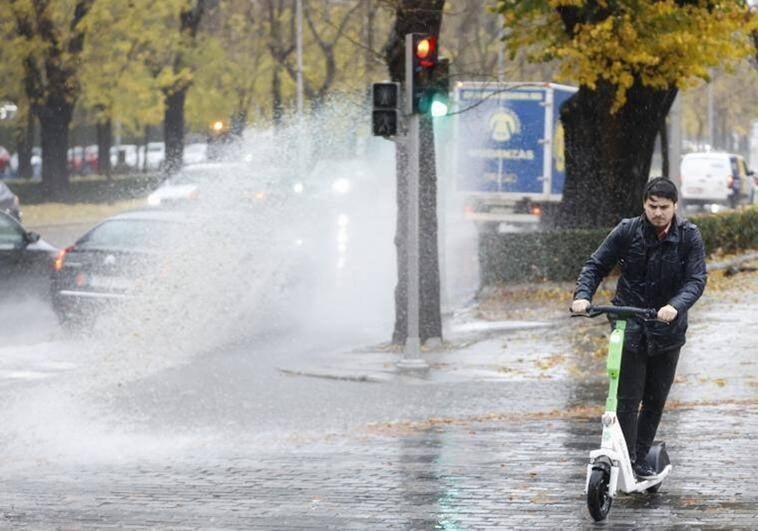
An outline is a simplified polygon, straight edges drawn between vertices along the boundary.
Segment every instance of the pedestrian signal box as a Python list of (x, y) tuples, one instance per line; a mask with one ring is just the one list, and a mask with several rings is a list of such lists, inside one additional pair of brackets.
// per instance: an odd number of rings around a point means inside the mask
[(372, 116), (372, 131), (375, 136), (389, 137), (398, 135), (399, 120), (400, 84), (393, 82), (382, 82), (372, 84), (372, 101), (373, 105)]

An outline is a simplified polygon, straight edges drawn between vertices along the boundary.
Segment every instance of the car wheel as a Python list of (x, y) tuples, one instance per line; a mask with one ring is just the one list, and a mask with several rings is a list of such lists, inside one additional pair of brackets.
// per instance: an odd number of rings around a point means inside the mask
[(68, 334), (78, 334), (90, 328), (94, 325), (94, 316), (89, 316), (81, 312), (77, 312), (63, 309), (54, 305), (54, 311), (61, 328)]

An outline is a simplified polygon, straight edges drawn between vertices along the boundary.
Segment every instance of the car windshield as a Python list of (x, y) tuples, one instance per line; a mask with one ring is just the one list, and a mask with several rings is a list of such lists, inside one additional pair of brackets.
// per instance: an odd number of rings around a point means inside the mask
[(687, 158), (683, 161), (682, 170), (686, 175), (698, 176), (708, 174), (713, 174), (726, 175), (729, 171), (726, 161), (721, 159), (707, 158)]
[(153, 250), (165, 245), (173, 231), (176, 231), (176, 223), (155, 220), (133, 219), (117, 219), (107, 221), (95, 228), (77, 243), (76, 247), (80, 249), (95, 250)]

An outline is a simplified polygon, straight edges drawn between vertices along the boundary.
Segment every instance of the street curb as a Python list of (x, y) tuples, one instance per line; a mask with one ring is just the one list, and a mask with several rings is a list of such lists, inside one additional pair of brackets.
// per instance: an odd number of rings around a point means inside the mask
[[(337, 374), (332, 372), (315, 370), (287, 369), (289, 368), (278, 367), (277, 369), (282, 373), (287, 375), (294, 376), (317, 378), (330, 380), (347, 381), (367, 383), (383, 383), (391, 380), (391, 377), (383, 378), (366, 374)], [(395, 373), (389, 373), (394, 377)]]
[[(435, 366), (432, 362), (429, 368), (421, 371), (403, 370), (397, 367), (397, 363), (403, 359), (403, 352), (394, 350), (378, 350), (376, 345), (365, 347), (357, 347), (335, 351), (313, 357), (306, 367), (277, 367), (277, 370), (285, 375), (367, 383), (384, 383), (400, 378), (411, 378), (421, 381), (429, 381), (431, 376), (445, 373), (444, 369)], [(513, 332), (548, 328), (555, 325), (555, 321), (474, 321), (463, 323), (450, 328), (458, 333), (453, 334), (453, 338), (434, 348), (422, 348), (422, 355), (462, 355), (470, 348), (478, 343)]]

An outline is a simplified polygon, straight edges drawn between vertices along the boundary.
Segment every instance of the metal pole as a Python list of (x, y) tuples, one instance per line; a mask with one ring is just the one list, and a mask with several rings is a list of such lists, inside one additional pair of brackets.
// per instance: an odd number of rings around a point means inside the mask
[(504, 29), (499, 32), (499, 41), (497, 57), (497, 81), (501, 83), (504, 81), (505, 76), (504, 74), (505, 62), (504, 53), (505, 55), (504, 47), (504, 43), (503, 38), (505, 33)]
[(671, 109), (669, 118), (670, 122), (669, 147), (668, 159), (669, 161), (669, 177), (681, 190), (681, 185), (680, 164), (682, 153), (681, 114), (681, 92), (679, 92), (676, 97)]
[(119, 148), (121, 146), (122, 140), (122, 130), (121, 123), (119, 119), (115, 119), (114, 121), (115, 137), (115, 147)]
[(296, 59), (297, 63), (296, 70), (297, 111), (298, 116), (302, 116), (303, 110), (303, 52), (302, 48), (303, 44), (302, 39), (303, 35), (302, 6), (302, 0), (296, 0)]
[(305, 162), (304, 119), (303, 114), (304, 108), (303, 65), (303, 19), (302, 0), (296, 0), (296, 109), (297, 113), (296, 122), (297, 146), (297, 163), (298, 179), (303, 179), (305, 175)]
[(710, 149), (714, 149), (714, 119), (715, 121), (714, 112), (714, 85), (715, 79), (711, 75), (711, 79), (707, 85), (707, 109), (708, 131), (708, 142)]
[(408, 285), (407, 294), (407, 333), (404, 357), (397, 365), (402, 369), (427, 369), (428, 365), (420, 356), (419, 319), (419, 142), (419, 115), (412, 112), (413, 101), (412, 86), (413, 73), (412, 68), (412, 35), (408, 34), (406, 38), (406, 61), (405, 84), (406, 113), (408, 117), (407, 151), (408, 173), (408, 228), (407, 251)]

